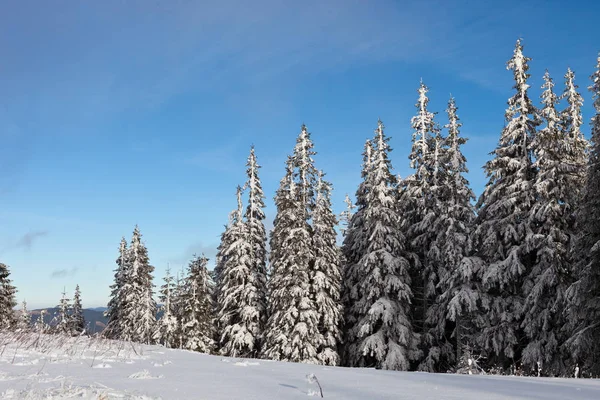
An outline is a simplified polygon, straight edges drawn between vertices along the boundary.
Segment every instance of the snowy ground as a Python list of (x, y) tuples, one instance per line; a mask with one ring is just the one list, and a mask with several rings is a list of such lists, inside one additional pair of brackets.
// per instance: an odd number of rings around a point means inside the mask
[(362, 369), (334, 368), (310, 365), (226, 358), (164, 348), (157, 346), (143, 346), (120, 342), (83, 338), (64, 338), (31, 334), (24, 336), (0, 334), (0, 395), (8, 399), (51, 399), (73, 398), (96, 399), (245, 399), (305, 399), (310, 396), (320, 397), (317, 385), (308, 381), (306, 376), (313, 373), (321, 383), (325, 399), (463, 399), (528, 399), (551, 400), (600, 399), (600, 380), (533, 378), (390, 372)]

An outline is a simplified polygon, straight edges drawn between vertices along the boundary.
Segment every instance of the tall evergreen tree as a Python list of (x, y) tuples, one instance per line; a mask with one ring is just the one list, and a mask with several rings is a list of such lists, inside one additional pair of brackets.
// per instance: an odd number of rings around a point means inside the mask
[(593, 104), (596, 112), (592, 119), (591, 146), (587, 170), (587, 176), (577, 217), (578, 222), (576, 244), (574, 253), (577, 258), (574, 270), (577, 281), (567, 290), (568, 306), (566, 312), (569, 318), (572, 335), (565, 345), (576, 361), (581, 363), (583, 368), (593, 375), (600, 373), (600, 320), (600, 54), (597, 60), (596, 70), (591, 77), (592, 84), (589, 88), (593, 95)]
[(350, 224), (355, 206), (347, 193), (345, 196), (344, 202), (346, 205), (346, 209), (340, 213), (340, 219), (341, 229), (340, 231), (342, 236), (346, 237), (346, 231)]
[(153, 334), (155, 329), (157, 306), (153, 296), (153, 274), (154, 268), (149, 262), (148, 252), (146, 246), (141, 241), (142, 236), (137, 226), (135, 226), (128, 253), (129, 262), (131, 266), (126, 276), (125, 293), (124, 297), (125, 305), (123, 318), (128, 330), (132, 335), (131, 340), (142, 343), (151, 344), (153, 340)]
[(184, 292), (182, 294), (182, 313), (181, 317), (183, 344), (183, 348), (204, 353), (212, 353), (214, 349), (214, 334), (213, 315), (212, 294), (213, 284), (210, 279), (207, 268), (208, 259), (203, 256), (194, 256), (188, 268), (188, 272), (185, 282)]
[(581, 193), (581, 189), (585, 183), (585, 177), (587, 161), (587, 154), (590, 146), (588, 141), (585, 138), (581, 130), (583, 123), (581, 108), (583, 104), (583, 99), (581, 95), (578, 91), (578, 85), (575, 84), (575, 73), (569, 68), (565, 76), (565, 90), (561, 97), (567, 101), (567, 107), (560, 113), (560, 125), (563, 131), (564, 144), (562, 149), (563, 155), (563, 161), (567, 170), (565, 174), (565, 180), (564, 184), (568, 187), (568, 198), (571, 205), (570, 210), (570, 214), (574, 214), (574, 208), (580, 199)]
[[(215, 316), (218, 312), (218, 300), (220, 296), (222, 281), (221, 282), (222, 272), (227, 261), (227, 249), (229, 249), (233, 241), (233, 237), (231, 229), (236, 211), (232, 211), (229, 215), (228, 222), (224, 227), (217, 250), (215, 266), (212, 272), (212, 278), (215, 285), (215, 289), (213, 292), (213, 304), (215, 307)], [(216, 344), (221, 340), (219, 338), (223, 328), (220, 325), (217, 317), (216, 324)]]
[(368, 241), (367, 232), (365, 228), (365, 213), (367, 206), (367, 195), (371, 189), (371, 184), (373, 164), (373, 145), (371, 140), (367, 140), (364, 146), (361, 176), (362, 180), (356, 192), (356, 212), (352, 214), (345, 232), (342, 250), (344, 265), (342, 272), (343, 277), (342, 300), (344, 315), (344, 340), (345, 344), (343, 357), (345, 365), (350, 366), (354, 365), (359, 344), (355, 337), (353, 328), (358, 324), (361, 314), (354, 306), (362, 293), (359, 286), (363, 278), (363, 273), (360, 261), (364, 256), (367, 250)]
[(525, 281), (523, 291), (525, 297), (524, 312), (522, 325), (528, 340), (523, 352), (522, 361), (526, 368), (533, 370), (541, 363), (545, 372), (556, 374), (563, 370), (558, 346), (562, 340), (559, 334), (563, 324), (562, 311), (565, 291), (569, 283), (568, 272), (570, 266), (569, 251), (574, 221), (572, 217), (575, 205), (571, 200), (571, 191), (580, 189), (572, 187), (570, 166), (565, 165), (569, 145), (556, 108), (558, 99), (554, 92), (554, 82), (546, 70), (543, 87), (541, 116), (545, 125), (536, 135), (533, 145), (535, 160), (534, 166), (537, 171), (535, 183), (536, 200), (531, 211), (531, 225), (534, 230), (530, 245), (537, 252), (537, 257)]
[(257, 276), (254, 263), (252, 246), (249, 240), (249, 225), (243, 220), (242, 188), (238, 186), (237, 191), (237, 200), (238, 206), (233, 218), (229, 233), (232, 241), (224, 252), (226, 260), (220, 273), (220, 287), (217, 302), (217, 315), (218, 323), (221, 328), (219, 341), (221, 354), (236, 357), (256, 357), (260, 335), (260, 310), (257, 306), (259, 293), (257, 286)]
[(356, 301), (352, 304), (350, 314), (357, 320), (348, 333), (349, 363), (355, 366), (372, 366), (383, 369), (408, 370), (410, 361), (418, 357), (410, 316), (410, 306), (412, 299), (409, 271), (410, 267), (405, 246), (405, 238), (398, 229), (400, 221), (396, 206), (396, 178), (391, 172), (391, 163), (388, 156), (390, 150), (382, 122), (379, 120), (373, 141), (374, 152), (369, 177), (369, 189), (365, 195), (364, 220), (364, 237), (367, 241), (364, 253), (358, 262), (357, 271), (361, 278), (352, 290), (356, 292)]
[(6, 330), (14, 327), (16, 322), (16, 316), (13, 308), (17, 305), (15, 297), (16, 292), (16, 288), (12, 285), (12, 281), (10, 279), (10, 273), (7, 265), (0, 263), (0, 330)]
[[(319, 320), (311, 290), (311, 263), (314, 259), (311, 238), (312, 233), (308, 221), (308, 206), (310, 202), (310, 165), (312, 144), (305, 127), (303, 126), (293, 156), (288, 158), (286, 172), (275, 197), (277, 212), (271, 237), (271, 250), (270, 263), (271, 267), (269, 317), (265, 333), (265, 341), (261, 356), (269, 359), (294, 362), (319, 363), (317, 355), (320, 339), (318, 331)], [(299, 178), (300, 184), (295, 181), (294, 176)], [(298, 166), (299, 171), (293, 171)]]
[[(172, 309), (173, 315), (176, 321), (175, 330), (173, 334), (174, 338), (173, 344), (173, 348), (183, 349), (185, 340), (183, 328), (183, 322), (185, 310), (186, 296), (186, 281), (185, 277), (186, 275), (183, 267), (176, 275), (172, 295)], [(215, 294), (214, 296), (214, 289), (210, 300), (213, 304), (212, 312), (214, 316), (214, 303)]]
[(114, 339), (124, 339), (123, 324), (120, 313), (125, 307), (123, 290), (125, 283), (125, 279), (128, 272), (128, 257), (127, 243), (124, 237), (121, 240), (119, 247), (119, 255), (116, 261), (117, 265), (114, 276), (114, 283), (110, 286), (111, 292), (110, 299), (106, 310), (104, 314), (107, 319), (107, 326), (103, 333), (106, 337)]
[(508, 100), (508, 108), (505, 115), (506, 125), (502, 132), (498, 145), (492, 153), (493, 159), (486, 163), (485, 170), (489, 180), (477, 204), (478, 210), (477, 228), (475, 234), (478, 254), (486, 265), (482, 279), (486, 290), (490, 297), (490, 308), (486, 315), (486, 324), (480, 337), (482, 346), (489, 352), (489, 361), (507, 366), (520, 358), (524, 336), (521, 326), (524, 312), (524, 284), (535, 260), (535, 253), (529, 246), (532, 229), (530, 219), (531, 209), (535, 201), (534, 183), (535, 175), (531, 155), (533, 138), (539, 123), (536, 110), (528, 95), (529, 59), (523, 55), (521, 42), (517, 41), (513, 57), (507, 62), (507, 68), (513, 71), (515, 82), (515, 95)]
[(69, 323), (69, 331), (74, 335), (82, 335), (85, 331), (85, 321), (83, 313), (83, 309), (81, 299), (81, 293), (79, 285), (77, 285), (74, 294), (73, 301)]
[(61, 299), (59, 305), (57, 306), (58, 310), (58, 315), (56, 316), (56, 320), (55, 331), (60, 334), (69, 335), (71, 334), (71, 326), (70, 322), (71, 316), (71, 306), (69, 302), (71, 300), (66, 297), (66, 290), (63, 290)]
[[(439, 211), (434, 196), (434, 176), (436, 155), (439, 150), (440, 133), (434, 119), (436, 115), (428, 110), (429, 101), (427, 94), (429, 90), (422, 81), (418, 90), (419, 96), (416, 104), (417, 114), (410, 120), (413, 129), (411, 153), (409, 155), (410, 166), (415, 172), (403, 181), (403, 189), (398, 192), (399, 198), (398, 206), (402, 216), (400, 228), (406, 235), (409, 251), (414, 254), (410, 271), (411, 281), (411, 288), (414, 297), (411, 315), (414, 330), (418, 334), (421, 349), (426, 352), (431, 347), (431, 339), (429, 335), (422, 335), (430, 329), (426, 325), (426, 315), (435, 293), (435, 287), (439, 280), (436, 274), (436, 264), (426, 256), (435, 233), (431, 226)], [(423, 364), (418, 369), (432, 369)]]
[(315, 295), (314, 300), (316, 304), (319, 319), (318, 328), (322, 340), (317, 350), (317, 356), (321, 363), (327, 365), (340, 365), (340, 359), (338, 351), (340, 346), (341, 336), (340, 325), (343, 311), (340, 298), (341, 286), (341, 252), (337, 245), (337, 235), (335, 228), (337, 221), (331, 205), (331, 184), (324, 180), (324, 175), (321, 171), (318, 176), (316, 201), (313, 217), (313, 235), (312, 240), (315, 253), (314, 266), (314, 275), (311, 281), (313, 286), (312, 291)]
[(249, 304), (253, 309), (252, 313), (256, 313), (256, 321), (252, 327), (251, 331), (257, 344), (257, 348), (254, 355), (260, 350), (260, 344), (267, 319), (267, 243), (266, 230), (264, 224), (266, 216), (264, 212), (265, 205), (264, 201), (265, 197), (259, 175), (260, 166), (257, 161), (253, 146), (246, 164), (247, 181), (245, 186), (248, 190), (248, 203), (245, 214), (247, 237), (251, 251), (249, 258), (249, 263), (254, 279), (255, 294), (253, 294)]
[[(461, 123), (457, 114), (457, 109), (454, 98), (450, 98), (447, 109), (448, 123), (445, 127), (448, 132), (446, 140), (448, 148), (444, 162), (447, 166), (447, 196), (445, 225), (439, 230), (440, 248), (440, 262), (446, 267), (447, 275), (441, 279), (440, 285), (442, 290), (432, 316), (437, 315), (431, 322), (439, 321), (440, 326), (435, 337), (439, 342), (445, 337), (453, 337), (456, 353), (453, 361), (457, 362), (461, 359), (463, 349), (473, 343), (473, 338), (476, 328), (482, 325), (480, 311), (483, 307), (482, 288), (476, 277), (481, 274), (481, 261), (472, 256), (472, 244), (470, 239), (474, 226), (475, 214), (472, 201), (476, 198), (464, 175), (469, 172), (461, 148), (468, 140), (460, 135)], [(446, 322), (441, 315), (446, 311), (446, 317), (453, 325)], [(446, 359), (453, 359), (447, 354)], [(453, 330), (448, 334), (448, 329)]]
[(163, 345), (168, 348), (173, 348), (177, 347), (176, 338), (176, 332), (178, 328), (178, 322), (177, 320), (173, 302), (173, 295), (175, 291), (175, 284), (174, 279), (170, 272), (170, 268), (167, 268), (163, 284), (160, 289), (159, 299), (162, 304), (160, 307), (162, 314), (161, 318), (157, 321), (156, 328), (153, 339), (154, 341)]
[(467, 172), (466, 161), (460, 147), (467, 141), (459, 135), (461, 124), (458, 117), (455, 100), (450, 98), (447, 110), (449, 122), (446, 126), (448, 133), (447, 138), (442, 137), (439, 130), (435, 131), (432, 165), (431, 191), (425, 217), (417, 227), (419, 234), (415, 240), (416, 244), (426, 245), (427, 251), (422, 259), (425, 287), (426, 313), (422, 343), (426, 354), (420, 366), (421, 370), (436, 371), (446, 371), (452, 367), (456, 360), (456, 345), (449, 340), (453, 333), (455, 338), (461, 331), (452, 332), (456, 329), (448, 323), (448, 308), (450, 300), (457, 294), (456, 279), (460, 280), (459, 276), (451, 277), (459, 271), (464, 258), (468, 256), (468, 240), (475, 215), (471, 201), (475, 198), (463, 174)]
[(428, 371), (446, 370), (454, 355), (453, 347), (445, 337), (445, 323), (446, 317), (445, 306), (439, 303), (439, 297), (444, 290), (442, 284), (449, 276), (449, 267), (443, 251), (447, 239), (446, 232), (452, 221), (449, 212), (451, 206), (450, 187), (449, 142), (441, 135), (441, 130), (434, 120), (435, 113), (428, 111), (428, 89), (422, 82), (419, 91), (419, 98), (416, 104), (417, 114), (412, 120), (413, 134), (413, 145), (409, 158), (415, 173), (405, 181), (405, 189), (402, 195), (400, 206), (404, 208), (405, 214), (404, 226), (409, 237), (412, 250), (419, 259), (413, 265), (411, 274), (412, 288), (415, 297), (413, 315), (416, 331), (420, 337), (420, 346), (424, 356), (418, 368)]

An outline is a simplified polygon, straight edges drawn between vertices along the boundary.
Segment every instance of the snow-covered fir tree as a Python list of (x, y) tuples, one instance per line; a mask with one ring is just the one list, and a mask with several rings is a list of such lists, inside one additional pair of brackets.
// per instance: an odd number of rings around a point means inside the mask
[[(463, 269), (473, 265), (468, 259), (470, 246), (469, 239), (475, 217), (474, 208), (471, 202), (475, 197), (464, 175), (468, 172), (465, 158), (460, 147), (466, 143), (466, 139), (460, 135), (461, 122), (457, 114), (457, 108), (454, 98), (450, 98), (447, 110), (448, 122), (445, 126), (447, 133), (445, 139), (436, 131), (433, 158), (432, 182), (428, 211), (419, 228), (420, 237), (427, 237), (428, 249), (422, 261), (423, 271), (427, 272), (425, 291), (427, 307), (422, 343), (426, 350), (426, 354), (420, 366), (423, 370), (444, 372), (449, 370), (460, 357), (460, 350), (465, 344), (465, 339), (473, 328), (474, 311), (478, 310), (478, 293), (473, 292), (473, 283), (465, 279), (471, 272)], [(454, 311), (449, 319), (449, 307)], [(419, 236), (415, 241), (419, 244)]]
[(219, 293), (217, 301), (217, 320), (221, 331), (219, 341), (220, 353), (227, 356), (252, 358), (257, 355), (260, 333), (260, 317), (262, 309), (258, 305), (259, 290), (257, 286), (257, 276), (252, 257), (253, 251), (249, 237), (249, 225), (243, 220), (242, 188), (238, 186), (237, 191), (237, 209), (234, 214), (229, 232), (231, 241), (228, 248), (224, 249), (222, 253), (226, 260), (222, 266), (219, 283)]
[(524, 286), (537, 256), (529, 245), (533, 232), (531, 224), (531, 209), (535, 201), (535, 175), (531, 156), (533, 139), (539, 122), (537, 112), (528, 95), (528, 58), (523, 55), (521, 42), (517, 41), (513, 56), (507, 63), (507, 68), (513, 71), (515, 82), (515, 95), (508, 100), (508, 108), (505, 114), (506, 123), (497, 146), (492, 153), (493, 159), (486, 163), (485, 170), (489, 180), (477, 204), (478, 210), (477, 227), (475, 233), (477, 255), (484, 261), (483, 283), (490, 299), (489, 310), (485, 313), (486, 325), (481, 333), (480, 343), (488, 353), (488, 362), (506, 367), (520, 358), (524, 340), (522, 325), (524, 310)]
[(203, 256), (194, 256), (188, 267), (188, 271), (182, 291), (181, 295), (181, 313), (182, 347), (186, 349), (206, 353), (212, 353), (214, 349), (214, 333), (213, 316), (212, 293), (213, 286), (207, 268), (208, 259)]
[(174, 304), (174, 293), (176, 292), (176, 288), (174, 278), (171, 274), (170, 268), (167, 268), (163, 284), (160, 289), (159, 294), (159, 299), (161, 303), (160, 310), (162, 314), (161, 318), (157, 321), (154, 336), (154, 341), (163, 345), (168, 348), (176, 348), (177, 346), (176, 334), (178, 329), (178, 321), (176, 315)]
[(589, 88), (593, 95), (593, 103), (595, 111), (591, 124), (591, 147), (587, 170), (587, 176), (577, 216), (578, 221), (576, 242), (574, 254), (576, 258), (574, 269), (574, 274), (577, 280), (567, 291), (568, 306), (566, 311), (569, 321), (571, 336), (566, 343), (566, 348), (578, 364), (590, 374), (596, 375), (600, 373), (600, 306), (600, 54), (597, 60), (596, 70), (591, 77), (593, 83)]
[[(457, 114), (457, 107), (454, 98), (450, 98), (447, 109), (448, 123), (444, 126), (447, 130), (445, 160), (447, 176), (446, 182), (447, 186), (444, 224), (439, 230), (438, 240), (440, 244), (438, 262), (443, 265), (446, 271), (445, 277), (441, 277), (440, 286), (442, 292), (431, 310), (430, 316), (433, 320), (430, 324), (437, 320), (441, 324), (434, 337), (438, 340), (442, 340), (441, 335), (454, 338), (455, 362), (461, 359), (463, 349), (470, 346), (476, 328), (481, 325), (480, 320), (481, 298), (482, 290), (481, 285), (475, 277), (481, 273), (481, 261), (471, 256), (472, 251), (471, 234), (474, 227), (475, 214), (472, 200), (476, 199), (464, 175), (468, 172), (466, 161), (461, 148), (468, 140), (460, 135), (461, 122)], [(453, 326), (442, 319), (441, 314), (446, 312), (445, 318), (452, 322)], [(446, 359), (452, 359), (449, 354), (445, 354)], [(448, 335), (448, 329), (453, 331)]]
[(442, 248), (446, 245), (445, 231), (452, 222), (448, 213), (451, 206), (449, 193), (450, 183), (448, 156), (448, 142), (442, 137), (441, 130), (434, 120), (435, 114), (428, 110), (428, 87), (421, 81), (418, 100), (416, 104), (417, 113), (412, 119), (412, 148), (409, 157), (415, 172), (404, 181), (404, 189), (401, 194), (399, 206), (403, 213), (403, 227), (407, 233), (411, 249), (417, 258), (411, 268), (411, 279), (414, 298), (413, 318), (415, 331), (420, 336), (420, 347), (424, 355), (418, 367), (419, 370), (435, 371), (446, 368), (453, 356), (453, 348), (445, 337), (445, 308), (437, 301), (444, 289), (441, 285), (447, 278), (449, 271)]
[(250, 245), (251, 252), (249, 258), (249, 263), (254, 279), (254, 284), (256, 293), (250, 301), (250, 305), (256, 314), (256, 323), (253, 328), (253, 334), (258, 345), (256, 351), (260, 351), (260, 345), (267, 317), (267, 238), (264, 223), (266, 216), (264, 212), (265, 205), (264, 201), (265, 197), (259, 175), (260, 166), (257, 161), (254, 149), (252, 146), (246, 165), (247, 181), (245, 186), (248, 191), (248, 203), (245, 213), (245, 220), (247, 232), (247, 239)]
[(298, 185), (294, 178), (295, 166), (302, 166), (302, 161), (308, 161), (313, 151), (304, 125), (294, 152), (294, 157), (289, 157), (286, 166), (286, 173), (275, 196), (277, 211), (271, 236), (271, 253), (270, 258), (271, 274), (269, 284), (270, 295), (269, 316), (265, 332), (265, 340), (262, 352), (262, 357), (275, 360), (310, 363), (319, 363), (318, 354), (318, 347), (321, 342), (318, 330), (319, 319), (311, 289), (311, 263), (314, 259), (312, 245), (311, 228), (308, 224), (307, 205), (310, 196), (309, 175), (307, 165), (303, 165), (296, 174), (302, 182), (302, 186)]
[(585, 183), (585, 177), (587, 162), (587, 155), (589, 148), (589, 143), (585, 138), (581, 130), (583, 123), (581, 108), (583, 105), (583, 99), (581, 95), (578, 91), (578, 85), (575, 84), (575, 73), (569, 68), (565, 76), (565, 89), (560, 99), (566, 99), (567, 105), (560, 115), (560, 125), (563, 132), (564, 143), (563, 144), (563, 161), (568, 172), (565, 176), (566, 182), (564, 183), (568, 188), (569, 193), (567, 195), (571, 204), (570, 213), (574, 214), (574, 208), (580, 198), (581, 189)]
[(153, 296), (153, 275), (154, 267), (150, 265), (147, 248), (141, 240), (142, 236), (137, 225), (134, 230), (128, 252), (128, 263), (130, 266), (125, 274), (125, 284), (122, 290), (124, 291), (123, 296), (124, 306), (122, 307), (123, 313), (120, 317), (125, 325), (125, 332), (131, 332), (131, 340), (137, 342), (149, 344), (152, 343), (156, 320), (157, 306)]
[(337, 243), (337, 235), (335, 228), (337, 221), (331, 205), (331, 184), (324, 179), (324, 175), (321, 171), (318, 176), (315, 208), (312, 219), (313, 231), (312, 241), (315, 254), (314, 265), (314, 275), (312, 279), (312, 289), (319, 319), (318, 328), (322, 340), (317, 350), (317, 357), (323, 365), (340, 365), (339, 351), (342, 337), (340, 327), (342, 315), (342, 307), (340, 297), (341, 293), (341, 253)]
[(6, 330), (14, 327), (16, 322), (16, 316), (14, 310), (14, 308), (17, 304), (15, 297), (16, 289), (12, 284), (10, 277), (10, 272), (8, 266), (0, 262), (0, 330)]
[[(174, 343), (173, 347), (176, 348), (183, 349), (185, 340), (182, 323), (184, 312), (184, 307), (186, 299), (186, 281), (185, 277), (186, 275), (184, 267), (179, 271), (177, 273), (175, 279), (172, 296), (172, 311), (176, 321), (177, 322), (174, 334)], [(213, 303), (213, 316), (214, 314), (214, 290), (210, 301)]]
[(107, 319), (107, 326), (103, 332), (104, 336), (114, 339), (124, 339), (127, 335), (123, 330), (124, 326), (119, 313), (125, 308), (124, 297), (124, 290), (126, 274), (128, 273), (128, 252), (126, 239), (122, 237), (119, 247), (119, 255), (116, 261), (117, 265), (114, 276), (114, 283), (110, 286), (111, 292), (110, 299), (108, 303), (107, 309), (104, 314)]
[(17, 322), (17, 329), (21, 331), (27, 331), (31, 329), (31, 314), (28, 309), (26, 300), (23, 300), (19, 316)]
[(67, 335), (71, 335), (71, 323), (70, 325), (71, 317), (71, 306), (68, 299), (66, 295), (66, 290), (63, 290), (61, 299), (58, 306), (58, 313), (55, 318), (55, 324), (54, 331), (59, 334)]
[(341, 227), (340, 231), (341, 235), (345, 237), (347, 230), (350, 224), (351, 218), (352, 220), (353, 210), (357, 207), (353, 203), (348, 194), (346, 194), (345, 197), (344, 202), (346, 205), (346, 209), (340, 213), (340, 223)]
[(76, 285), (76, 289), (75, 289), (69, 322), (69, 330), (71, 334), (76, 335), (82, 335), (85, 331), (85, 321), (83, 313), (83, 309), (81, 299), (81, 293), (79, 285)]
[[(411, 151), (409, 155), (410, 166), (415, 172), (402, 181), (402, 186), (398, 191), (398, 207), (401, 217), (400, 228), (406, 236), (408, 249), (413, 255), (410, 272), (413, 303), (411, 314), (414, 332), (419, 334), (419, 341), (428, 337), (420, 335), (427, 330), (425, 322), (429, 301), (438, 280), (434, 270), (434, 265), (426, 259), (426, 253), (432, 239), (433, 232), (428, 224), (435, 216), (434, 201), (432, 197), (433, 176), (436, 146), (439, 130), (434, 119), (436, 115), (428, 110), (428, 87), (421, 81), (418, 91), (419, 96), (416, 105), (417, 113), (411, 120), (411, 126), (413, 130)], [(419, 343), (422, 349), (424, 343)]]
[(539, 113), (544, 125), (537, 133), (533, 142), (533, 150), (535, 158), (534, 166), (537, 171), (535, 183), (536, 200), (531, 211), (531, 222), (534, 232), (530, 239), (530, 245), (538, 254), (524, 283), (523, 292), (525, 299), (522, 326), (527, 337), (527, 342), (522, 355), (523, 366), (532, 371), (536, 369), (538, 361), (543, 364), (546, 373), (558, 374), (564, 371), (561, 355), (559, 351), (561, 328), (564, 322), (562, 312), (565, 292), (569, 283), (570, 255), (570, 246), (574, 225), (573, 213), (576, 205), (571, 194), (579, 192), (579, 187), (573, 187), (573, 179), (577, 176), (571, 173), (571, 167), (564, 162), (570, 157), (569, 141), (566, 137), (566, 130), (561, 129), (561, 119), (556, 109), (558, 98), (554, 92), (554, 83), (547, 70), (542, 87), (542, 107)]
[[(343, 278), (342, 293), (342, 300), (344, 316), (343, 332), (345, 336), (344, 340), (345, 344), (343, 357), (345, 365), (349, 366), (353, 365), (358, 344), (353, 336), (352, 328), (357, 324), (361, 316), (354, 307), (359, 295), (359, 287), (363, 274), (360, 261), (366, 252), (368, 241), (367, 233), (365, 229), (365, 210), (367, 206), (367, 195), (371, 187), (373, 151), (373, 145), (371, 140), (367, 140), (364, 146), (361, 176), (362, 180), (356, 191), (356, 212), (352, 214), (345, 232), (342, 248), (343, 263), (342, 274)], [(353, 347), (348, 343), (354, 343)]]
[(410, 287), (410, 265), (405, 247), (405, 239), (398, 227), (401, 224), (396, 205), (396, 197), (397, 185), (396, 178), (391, 172), (391, 163), (388, 157), (390, 149), (383, 125), (379, 120), (373, 141), (373, 152), (370, 171), (367, 175), (370, 187), (365, 195), (365, 205), (362, 211), (364, 237), (367, 241), (364, 252), (353, 271), (360, 275), (350, 280), (357, 283), (351, 291), (356, 300), (350, 307), (350, 314), (355, 320), (348, 333), (349, 364), (353, 366), (372, 367), (395, 370), (409, 370), (410, 362), (419, 356), (410, 318), (410, 305), (412, 301), (412, 293)]

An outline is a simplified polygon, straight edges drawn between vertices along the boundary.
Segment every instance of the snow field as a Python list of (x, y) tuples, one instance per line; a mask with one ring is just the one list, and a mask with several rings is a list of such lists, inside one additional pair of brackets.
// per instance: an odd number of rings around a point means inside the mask
[(0, 337), (0, 397), (4, 399), (185, 399), (203, 400), (226, 399), (306, 399), (312, 397), (320, 398), (319, 389), (309, 374), (314, 374), (322, 386), (325, 399), (404, 399), (493, 400), (508, 399), (571, 400), (600, 398), (600, 380), (579, 379), (535, 378), (438, 374), (357, 369), (221, 357), (186, 351), (95, 338), (79, 337), (72, 338), (28, 333), (2, 333)]

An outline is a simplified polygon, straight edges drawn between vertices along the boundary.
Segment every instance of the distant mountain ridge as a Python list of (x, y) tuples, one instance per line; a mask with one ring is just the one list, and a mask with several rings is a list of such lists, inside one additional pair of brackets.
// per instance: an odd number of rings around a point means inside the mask
[[(90, 333), (97, 333), (102, 331), (106, 325), (107, 319), (104, 315), (104, 311), (108, 308), (104, 307), (98, 307), (94, 308), (83, 309), (83, 314), (85, 321), (86, 327)], [(42, 310), (44, 310), (44, 322), (51, 325), (53, 320), (58, 314), (58, 307), (53, 307), (51, 308), (47, 308), (31, 310), (31, 321), (33, 325), (39, 318)]]

